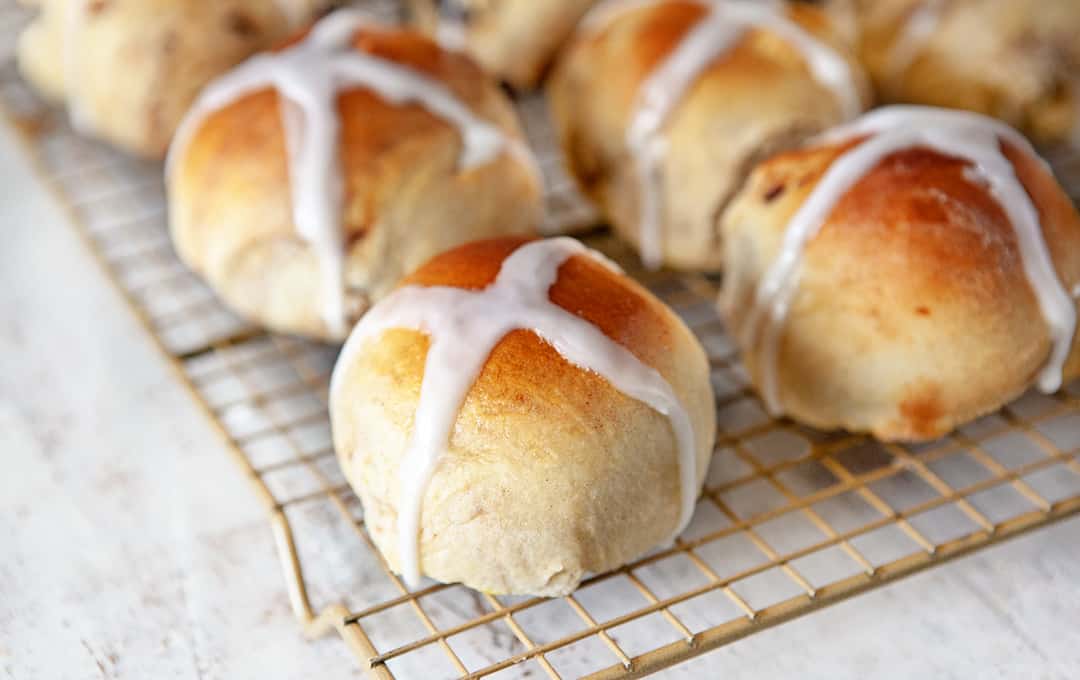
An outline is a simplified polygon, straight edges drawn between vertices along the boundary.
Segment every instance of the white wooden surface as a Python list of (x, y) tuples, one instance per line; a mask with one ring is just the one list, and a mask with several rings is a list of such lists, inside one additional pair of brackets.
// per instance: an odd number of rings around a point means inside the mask
[[(362, 674), (338, 639), (305, 642), (294, 624), (283, 589), (268, 525), (222, 446), (183, 391), (173, 385), (169, 369), (105, 279), (49, 193), (33, 178), (9, 130), (0, 130), (0, 467), (0, 676), (11, 678), (207, 679), (356, 678)], [(668, 672), (669, 677), (733, 678), (828, 677), (1080, 678), (1080, 521), (1074, 519), (745, 640)]]

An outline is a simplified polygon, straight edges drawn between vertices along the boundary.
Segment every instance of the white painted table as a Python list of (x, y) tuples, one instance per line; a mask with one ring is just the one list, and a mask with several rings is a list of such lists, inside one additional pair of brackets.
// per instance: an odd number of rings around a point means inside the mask
[[(0, 492), (0, 675), (16, 679), (281, 678), (357, 678), (363, 673), (336, 637), (310, 643), (302, 639), (289, 610), (268, 523), (219, 441), (184, 392), (172, 383), (170, 370), (90, 256), (51, 195), (33, 176), (9, 130), (0, 131)], [(1080, 520), (1073, 519), (760, 634), (669, 671), (669, 677), (731, 678), (814, 677), (1080, 678)]]

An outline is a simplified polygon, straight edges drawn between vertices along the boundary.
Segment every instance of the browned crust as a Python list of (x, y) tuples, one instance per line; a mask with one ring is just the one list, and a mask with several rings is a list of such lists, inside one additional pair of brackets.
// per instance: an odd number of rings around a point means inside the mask
[[(626, 348), (647, 364), (661, 368), (672, 345), (671, 330), (673, 314), (653, 295), (624, 275), (618, 274), (587, 256), (575, 255), (562, 265), (556, 282), (549, 291), (550, 301), (595, 325), (610, 338)], [(437, 256), (404, 280), (402, 285), (447, 286), (478, 290), (490, 285), (496, 278), (503, 262), (515, 249), (531, 241), (523, 238), (500, 238), (470, 243)], [(530, 374), (537, 373), (536, 366), (559, 362), (580, 375), (580, 370), (570, 366), (531, 331), (512, 334), (502, 341), (489, 362), (519, 367)]]
[[(370, 89), (359, 87), (339, 93), (341, 176), (345, 183), (342, 229), (346, 251), (346, 283), (350, 313), (358, 315), (431, 254), (469, 240), (501, 234), (531, 233), (540, 207), (540, 188), (524, 163), (507, 153), (480, 167), (464, 170), (459, 167), (462, 139), (453, 125), (418, 104), (394, 104)], [(169, 178), (171, 225), (179, 254), (192, 268), (204, 274), (237, 310), (275, 329), (338, 340), (314, 309), (319, 287), (316, 258), (293, 225), (288, 161), (278, 93), (267, 87), (205, 117)], [(478, 116), (517, 140), (521, 135), (512, 105), (499, 88), (467, 57), (442, 51), (435, 42), (413, 31), (390, 28), (364, 28), (355, 35), (356, 48), (421, 72), (444, 85)]]
[[(872, 260), (881, 252), (902, 252), (908, 264), (924, 264), (936, 289), (924, 291), (931, 297), (960, 285), (966, 294), (976, 294), (988, 303), (996, 298), (1003, 281), (1022, 285), (1026, 280), (1014, 228), (1000, 204), (986, 187), (971, 180), (965, 171), (971, 163), (921, 146), (891, 154), (865, 175), (838, 202), (810, 249), (856, 248)], [(1005, 143), (1002, 147), (1039, 212), (1048, 244), (1067, 282), (1075, 277), (1075, 259), (1063, 245), (1076, 238), (1080, 223), (1074, 206), (1040, 160)], [(778, 154), (758, 167), (759, 185), (767, 188), (760, 198), (765, 204), (793, 188), (805, 198), (840, 155), (857, 144), (858, 140), (840, 146), (809, 148)]]
[[(811, 76), (803, 56), (791, 44), (768, 30), (751, 30), (707, 66), (673, 113), (666, 128), (669, 148), (665, 179), (664, 256), (666, 266), (696, 269), (718, 269), (722, 251), (715, 227), (717, 217), (742, 184), (751, 163), (759, 158), (759, 153), (783, 148), (840, 120), (840, 107), (834, 96)], [(639, 241), (638, 192), (626, 139), (641, 84), (705, 16), (709, 9), (700, 2), (674, 0), (625, 12), (593, 32), (582, 32), (562, 55), (548, 91), (560, 139), (571, 170), (581, 189), (600, 205), (618, 232), (633, 243)], [(826, 17), (819, 7), (789, 6), (789, 18), (826, 42), (836, 45)]]
[[(615, 388), (605, 377), (571, 364), (530, 330), (514, 330), (497, 342), (459, 409), (448, 447), (425, 494), (420, 536), (421, 566), (427, 575), (446, 582), (460, 581), (491, 593), (564, 594), (575, 587), (586, 572), (616, 568), (669, 536), (677, 520), (680, 494), (678, 450), (667, 417)], [(335, 369), (336, 390), (332, 403), (335, 445), (350, 480), (361, 496), (373, 538), (393, 568), (399, 568), (396, 517), (400, 470), (424, 382), (430, 337), (414, 329), (390, 329)], [(587, 256), (575, 255), (564, 262), (549, 293), (552, 302), (593, 323), (664, 376), (689, 413), (696, 437), (696, 471), (703, 478), (715, 435), (715, 407), (709, 383), (707, 357), (683, 322), (641, 286)], [(492, 283), (506, 257), (527, 240), (507, 238), (471, 243), (435, 257), (403, 283), (477, 289)]]
[[(887, 156), (840, 199), (817, 236), (806, 246), (800, 294), (789, 316), (781, 371), (796, 417), (820, 426), (870, 430), (885, 439), (926, 439), (940, 436), (965, 421), (994, 410), (1029, 387), (1049, 352), (1050, 336), (1024, 268), (1014, 226), (988, 188), (970, 176), (968, 162), (921, 146)], [(777, 155), (758, 167), (736, 206), (729, 226), (737, 224), (743, 238), (775, 240), (838, 156), (861, 140), (842, 145), (806, 148)], [(1029, 153), (1004, 144), (1002, 148), (1039, 212), (1044, 236), (1062, 282), (1070, 292), (1080, 280), (1080, 216), (1044, 164)], [(1066, 381), (1080, 373), (1079, 343), (1074, 339), (1072, 356), (1064, 371)], [(827, 403), (829, 394), (843, 395), (845, 407)], [(888, 378), (864, 376), (859, 370), (887, 372)], [(744, 315), (747, 299), (729, 313)], [(744, 348), (755, 366), (757, 348)]]
[[(379, 171), (379, 158), (401, 144), (421, 144), (422, 140), (440, 135), (457, 135), (452, 125), (418, 104), (393, 104), (368, 89), (357, 88), (342, 93), (338, 99), (339, 117), (342, 122), (341, 151), (344, 177), (349, 178), (346, 188), (347, 219), (344, 228), (346, 238), (353, 241), (369, 227), (370, 215), (357, 201), (370, 195), (364, 189)], [(228, 158), (232, 165), (243, 159), (267, 166), (269, 174), (286, 181), (284, 134), (279, 113), (279, 96), (269, 88), (248, 96), (207, 116), (186, 151), (181, 170), (185, 179), (211, 185), (220, 158)], [(417, 70), (443, 83), (472, 108), (480, 112), (494, 108), (491, 83), (475, 63), (466, 57), (441, 50), (436, 43), (417, 32), (405, 29), (379, 28), (359, 30), (353, 44), (359, 50)], [(287, 40), (279, 50), (302, 39), (306, 32)], [(283, 230), (281, 237), (294, 238), (292, 230)]]
[[(564, 71), (571, 69), (575, 59), (585, 55), (597, 64), (590, 68), (606, 82), (617, 81), (622, 97), (623, 108), (629, 110), (640, 85), (709, 12), (704, 4), (690, 0), (672, 0), (658, 5), (644, 7), (619, 17), (600, 30), (570, 45), (561, 59)], [(705, 80), (715, 73), (723, 73), (725, 78), (745, 81), (752, 85), (760, 85), (760, 79), (785, 72), (787, 61), (801, 62), (801, 56), (790, 45), (764, 31), (751, 31), (706, 70), (699, 80)], [(793, 4), (787, 11), (791, 19), (813, 33), (827, 33), (829, 19), (819, 8)]]

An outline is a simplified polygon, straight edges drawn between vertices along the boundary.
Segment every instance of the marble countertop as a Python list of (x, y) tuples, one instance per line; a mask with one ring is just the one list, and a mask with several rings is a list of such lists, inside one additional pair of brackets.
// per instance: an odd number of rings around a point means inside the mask
[[(264, 514), (215, 435), (186, 393), (174, 384), (170, 370), (68, 223), (65, 213), (31, 171), (10, 131), (0, 128), (0, 445), (4, 467), (0, 480), (0, 676), (7, 678), (209, 679), (228, 678), (359, 678), (363, 673), (338, 638), (304, 641), (293, 620)], [(934, 677), (1075, 678), (1080, 664), (1080, 521), (1074, 518), (757, 635), (666, 672), (669, 677), (777, 678), (781, 677), (878, 678)]]

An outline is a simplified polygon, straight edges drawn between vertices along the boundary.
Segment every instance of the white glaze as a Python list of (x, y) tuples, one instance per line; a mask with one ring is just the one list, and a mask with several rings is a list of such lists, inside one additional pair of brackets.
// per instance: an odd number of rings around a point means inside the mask
[(344, 249), (341, 221), (344, 189), (339, 152), (340, 124), (336, 97), (341, 91), (363, 87), (371, 89), (393, 104), (418, 103), (456, 128), (462, 138), (461, 167), (467, 170), (487, 163), (504, 150), (521, 161), (535, 178), (537, 174), (531, 155), (521, 142), (508, 138), (498, 127), (480, 118), (440, 82), (400, 64), (353, 49), (350, 41), (360, 28), (374, 26), (363, 13), (353, 10), (340, 10), (319, 21), (304, 40), (284, 50), (254, 56), (206, 87), (176, 132), (165, 170), (170, 177), (192, 138), (207, 116), (250, 94), (273, 87), (279, 94), (287, 143), (293, 217), (297, 232), (317, 254), (323, 282), (321, 317), (334, 334), (345, 334)]
[(1000, 146), (1003, 141), (1037, 158), (1029, 143), (1015, 130), (996, 120), (974, 113), (925, 107), (895, 106), (874, 111), (821, 137), (823, 144), (836, 144), (869, 134), (868, 138), (836, 159), (787, 226), (780, 249), (758, 284), (752, 309), (738, 330), (744, 347), (757, 347), (763, 398), (774, 415), (783, 413), (777, 382), (777, 353), (787, 314), (797, 289), (802, 261), (807, 244), (814, 238), (840, 199), (867, 173), (892, 153), (914, 147), (924, 147), (971, 162), (974, 171), (1002, 207), (1015, 231), (1023, 266), (1050, 332), (1053, 347), (1037, 381), (1039, 388), (1051, 393), (1061, 386), (1063, 368), (1071, 346), (1077, 323), (1075, 304), (1058, 277), (1045, 240), (1037, 210)]
[(946, 0), (923, 0), (911, 13), (901, 30), (887, 56), (887, 74), (892, 80), (901, 77), (909, 66), (916, 60), (939, 25)]
[[(858, 115), (862, 107), (856, 76), (845, 59), (785, 15), (783, 5), (768, 1), (700, 0), (709, 11), (683, 38), (678, 45), (641, 84), (626, 135), (627, 146), (635, 161), (639, 185), (639, 247), (643, 261), (648, 268), (660, 268), (663, 258), (663, 206), (662, 201), (663, 163), (668, 149), (663, 129), (671, 115), (708, 66), (736, 45), (749, 30), (760, 29), (771, 31), (800, 52), (815, 79), (832, 92), (839, 102), (845, 120)], [(623, 14), (645, 6), (661, 4), (662, 0), (614, 0), (600, 5), (587, 16), (582, 30), (595, 32)]]
[(336, 396), (341, 387), (340, 382), (366, 344), (390, 329), (403, 328), (420, 331), (431, 337), (412, 435), (399, 472), (401, 488), (398, 504), (398, 540), (402, 573), (413, 588), (420, 579), (418, 548), (422, 502), (431, 479), (447, 447), (459, 411), (492, 350), (505, 335), (518, 328), (534, 331), (570, 363), (604, 377), (619, 391), (648, 405), (669, 419), (677, 445), (681, 493), (680, 517), (672, 539), (688, 524), (697, 497), (696, 448), (689, 416), (667, 381), (657, 371), (638, 360), (629, 350), (608, 338), (599, 328), (551, 302), (548, 295), (563, 262), (576, 255), (587, 255), (613, 266), (599, 255), (570, 238), (564, 237), (529, 243), (516, 249), (503, 263), (496, 281), (481, 292), (450, 287), (403, 287), (381, 301), (358, 323), (338, 360), (331, 383), (331, 394)]

